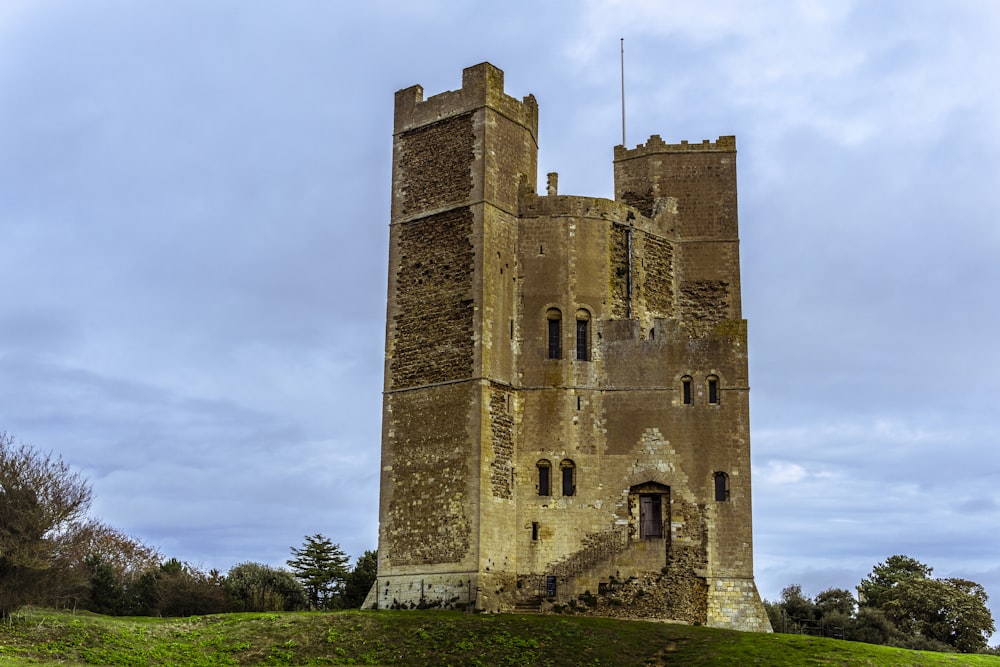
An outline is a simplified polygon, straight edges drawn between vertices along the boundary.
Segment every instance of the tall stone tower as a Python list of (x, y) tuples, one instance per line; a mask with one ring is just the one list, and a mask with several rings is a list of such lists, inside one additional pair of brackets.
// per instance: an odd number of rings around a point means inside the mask
[(504, 94), (502, 71), (485, 63), (464, 70), (462, 88), (425, 99), (419, 85), (396, 93), (384, 398), (378, 580), (366, 603), (371, 606), (468, 606), (487, 611), (567, 606), (589, 614), (672, 619), (747, 630), (771, 630), (753, 581), (746, 332), (741, 312), (734, 137), (722, 137), (716, 142), (666, 144), (656, 135), (637, 148), (615, 147), (615, 200), (558, 195), (557, 176), (551, 173), (545, 197), (533, 192), (537, 177), (537, 105), (531, 95), (519, 101)]

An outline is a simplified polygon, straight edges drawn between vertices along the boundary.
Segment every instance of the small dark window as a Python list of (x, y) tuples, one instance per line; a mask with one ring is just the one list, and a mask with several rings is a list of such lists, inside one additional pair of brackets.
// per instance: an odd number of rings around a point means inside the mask
[(532, 541), (537, 541), (539, 538), (539, 522), (532, 522), (532, 538), (531, 536)]
[(551, 309), (547, 312), (548, 334), (548, 353), (547, 357), (550, 359), (557, 359), (561, 358), (561, 314), (559, 310), (555, 309)]
[(727, 501), (729, 497), (729, 492), (728, 475), (723, 472), (716, 472), (714, 476), (714, 482), (715, 500), (719, 502)]
[(585, 361), (589, 359), (589, 350), (588, 339), (589, 321), (578, 319), (576, 323), (576, 359)]
[(545, 460), (541, 460), (536, 464), (538, 472), (538, 496), (551, 496), (551, 482), (550, 478), (551, 468), (549, 461)]
[(692, 405), (692, 378), (689, 376), (685, 376), (681, 379), (682, 385), (682, 400), (684, 405)]
[(563, 496), (575, 496), (575, 465), (573, 461), (566, 459), (560, 463), (561, 472), (562, 492)]
[(719, 404), (719, 381), (717, 377), (713, 376), (708, 376), (708, 402), (711, 404)]

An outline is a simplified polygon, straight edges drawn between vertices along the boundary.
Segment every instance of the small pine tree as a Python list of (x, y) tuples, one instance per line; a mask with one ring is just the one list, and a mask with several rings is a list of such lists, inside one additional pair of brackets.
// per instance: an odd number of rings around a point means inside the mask
[(355, 568), (347, 577), (343, 598), (345, 608), (360, 608), (377, 577), (377, 551), (368, 550), (358, 558)]
[(321, 534), (305, 536), (305, 542), (301, 548), (292, 547), (291, 551), (294, 557), (286, 562), (306, 590), (310, 605), (314, 609), (335, 608), (348, 574), (347, 566), (349, 559), (338, 544), (333, 543)]

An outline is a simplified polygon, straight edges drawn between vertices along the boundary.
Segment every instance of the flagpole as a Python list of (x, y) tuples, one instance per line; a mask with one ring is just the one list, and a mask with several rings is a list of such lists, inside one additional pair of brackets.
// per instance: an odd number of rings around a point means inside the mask
[(622, 118), (622, 144), (624, 148), (626, 146), (625, 103), (624, 63), (624, 38), (621, 38), (621, 96)]

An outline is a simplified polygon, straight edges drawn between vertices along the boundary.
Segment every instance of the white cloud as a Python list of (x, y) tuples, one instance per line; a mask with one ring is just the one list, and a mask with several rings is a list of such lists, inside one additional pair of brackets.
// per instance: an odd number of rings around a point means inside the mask
[(762, 475), (764, 483), (777, 485), (782, 484), (794, 484), (804, 480), (807, 476), (807, 472), (801, 465), (785, 461), (768, 461)]

